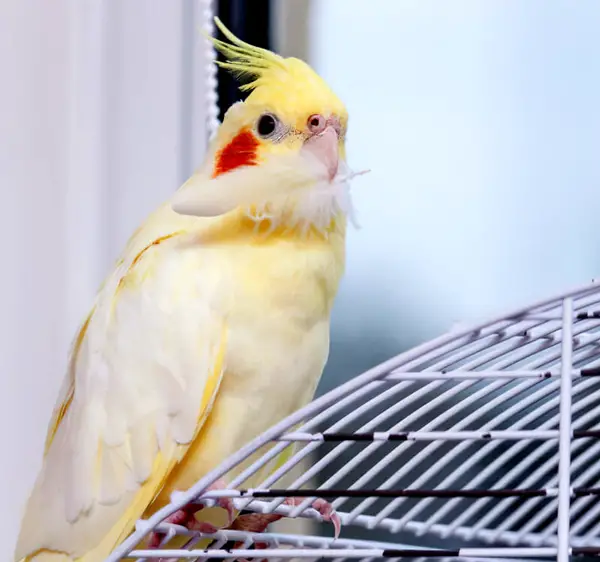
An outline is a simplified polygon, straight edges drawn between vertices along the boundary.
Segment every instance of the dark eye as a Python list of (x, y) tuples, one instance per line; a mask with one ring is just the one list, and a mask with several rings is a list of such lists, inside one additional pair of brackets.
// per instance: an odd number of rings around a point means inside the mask
[(257, 130), (260, 136), (265, 138), (270, 136), (276, 131), (277, 125), (277, 119), (271, 114), (263, 114), (259, 119), (257, 123)]

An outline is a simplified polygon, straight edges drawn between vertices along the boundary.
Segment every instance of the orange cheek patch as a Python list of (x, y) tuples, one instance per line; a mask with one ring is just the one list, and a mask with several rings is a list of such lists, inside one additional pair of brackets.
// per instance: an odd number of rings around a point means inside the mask
[(257, 164), (257, 150), (259, 146), (259, 142), (249, 129), (244, 129), (237, 134), (230, 142), (217, 153), (215, 166), (213, 174), (213, 178), (242, 166), (252, 166)]

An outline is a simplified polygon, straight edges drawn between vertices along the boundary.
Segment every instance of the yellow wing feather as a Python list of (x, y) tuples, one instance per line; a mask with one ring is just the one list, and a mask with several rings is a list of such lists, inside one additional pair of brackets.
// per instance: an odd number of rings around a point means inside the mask
[[(96, 562), (103, 560), (131, 531), (135, 522), (151, 504), (198, 435), (210, 411), (223, 375), (228, 330), (221, 311), (212, 309), (220, 285), (217, 276), (208, 274), (198, 283), (198, 259), (178, 260), (174, 251), (159, 251), (159, 241), (184, 237), (179, 233), (159, 236), (148, 244), (146, 231), (142, 230), (130, 245), (128, 256), (120, 262), (100, 293), (95, 306), (75, 338), (65, 383), (48, 428), (43, 466), (27, 506), (17, 547), (16, 559), (42, 561), (60, 559)], [(147, 397), (154, 408), (176, 416), (163, 419), (149, 417), (141, 395), (140, 406), (126, 402), (153, 382), (132, 378), (136, 362), (152, 356), (142, 345), (154, 343), (141, 339), (136, 342), (129, 327), (136, 324), (142, 333), (145, 324), (151, 324), (146, 335), (156, 327), (165, 345), (177, 337), (197, 339), (196, 345), (186, 342), (179, 356), (184, 358), (168, 366), (147, 363), (149, 379), (154, 368), (157, 386)], [(189, 321), (189, 315), (176, 313), (183, 308), (193, 313), (196, 301), (197, 328), (188, 325), (172, 331), (168, 321), (174, 310), (178, 320)], [(158, 446), (147, 475), (140, 484), (135, 483), (135, 472), (143, 471), (144, 460), (135, 457), (140, 454), (145, 457)], [(116, 384), (114, 395), (90, 378), (90, 370)], [(80, 451), (95, 440), (98, 461), (91, 460)], [(170, 299), (169, 283), (174, 283), (179, 292), (188, 293), (190, 298)], [(64, 518), (65, 510), (69, 511), (69, 497), (75, 497), (75, 515)], [(140, 449), (140, 431), (150, 437), (148, 449)], [(110, 358), (104, 366), (97, 363), (96, 349)], [(164, 272), (178, 267), (182, 275), (173, 278)], [(191, 367), (202, 368), (203, 363), (209, 368), (203, 377)], [(176, 387), (172, 396), (167, 392), (161, 397), (166, 385)], [(72, 460), (71, 450), (82, 456), (82, 463)], [(205, 338), (213, 341), (212, 349), (206, 346)], [(197, 403), (188, 403), (197, 392)], [(157, 260), (167, 260), (166, 266), (157, 264)], [(109, 427), (113, 418), (118, 427)], [(160, 358), (160, 348), (152, 350)], [(196, 277), (188, 276), (195, 269)], [(77, 495), (80, 487), (85, 493)], [(129, 347), (121, 342), (129, 340)]]

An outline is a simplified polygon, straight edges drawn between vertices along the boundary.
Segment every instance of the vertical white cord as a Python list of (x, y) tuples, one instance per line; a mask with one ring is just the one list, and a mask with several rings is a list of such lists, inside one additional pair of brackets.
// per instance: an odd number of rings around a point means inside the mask
[(559, 428), (558, 507), (558, 546), (557, 558), (558, 562), (568, 562), (570, 557), (570, 513), (571, 491), (570, 469), (571, 457), (571, 442), (572, 430), (571, 425), (572, 377), (573, 368), (572, 361), (572, 337), (573, 303), (572, 298), (565, 298), (563, 303), (561, 374), (560, 399)]
[[(213, 139), (220, 124), (218, 118), (219, 114), (217, 84), (217, 65), (215, 64), (216, 52), (211, 42), (204, 38), (204, 45), (206, 81), (206, 98), (207, 120), (207, 129), (209, 141)], [(209, 35), (213, 35), (214, 31), (214, 25), (213, 18), (214, 14), (213, 5), (213, 0), (200, 0), (202, 9), (201, 15), (202, 27), (203, 31)]]

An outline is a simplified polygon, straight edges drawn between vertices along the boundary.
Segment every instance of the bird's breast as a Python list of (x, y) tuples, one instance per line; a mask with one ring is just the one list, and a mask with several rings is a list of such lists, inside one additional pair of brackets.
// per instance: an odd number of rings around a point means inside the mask
[(228, 363), (232, 376), (240, 382), (252, 375), (254, 386), (268, 385), (287, 388), (288, 393), (293, 386), (300, 390), (306, 385), (313, 386), (320, 375), (329, 350), (329, 319), (341, 272), (339, 257), (330, 245), (319, 246), (282, 244), (273, 246), (247, 248), (231, 257), (237, 282), (233, 285), (230, 319), (229, 349), (230, 357)]
[(340, 254), (326, 247), (316, 248), (276, 245), (272, 247), (261, 247), (202, 249), (202, 262), (220, 273), (222, 291), (226, 294), (227, 349), (225, 355), (225, 371), (213, 408), (193, 448), (181, 465), (176, 478), (165, 488), (164, 497), (156, 506), (163, 505), (172, 489), (185, 489), (244, 445), (309, 402), (313, 396), (327, 359), (329, 348), (329, 316), (342, 265), (339, 261)]

